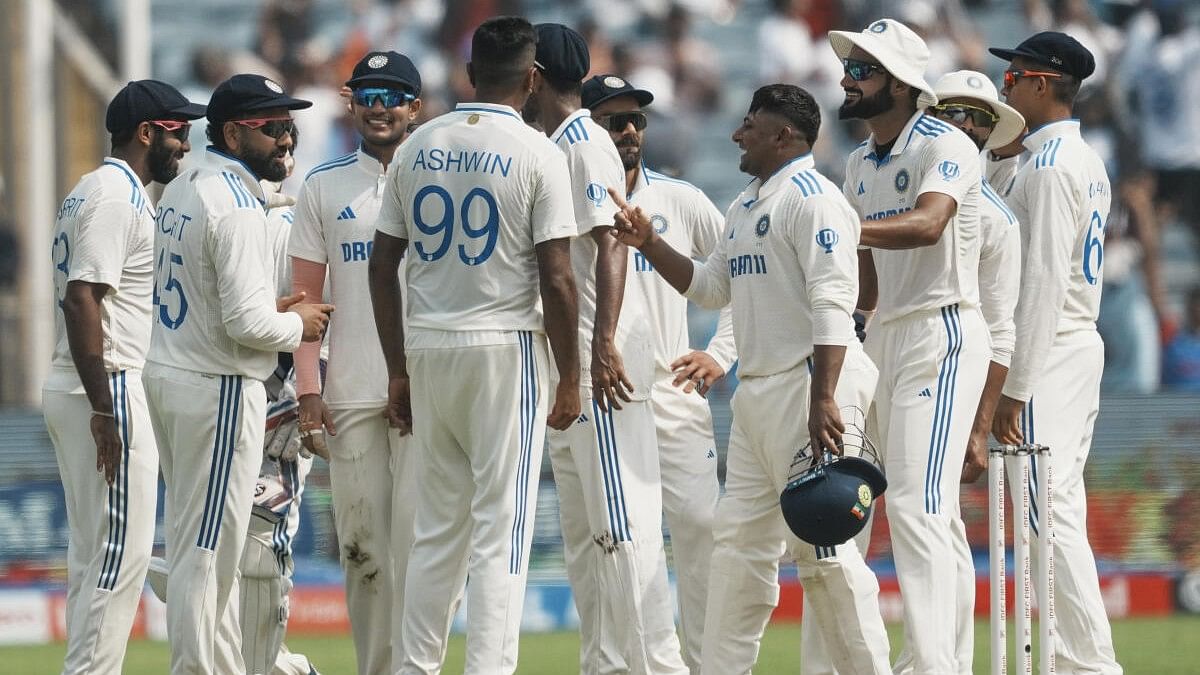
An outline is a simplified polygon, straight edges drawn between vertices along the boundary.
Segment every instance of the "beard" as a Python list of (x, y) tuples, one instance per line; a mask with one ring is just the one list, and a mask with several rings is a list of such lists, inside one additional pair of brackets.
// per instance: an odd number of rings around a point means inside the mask
[(845, 101), (838, 109), (838, 118), (842, 120), (851, 119), (869, 119), (889, 110), (894, 106), (894, 97), (887, 86), (870, 97), (862, 96), (859, 90), (860, 96), (856, 102)]
[(164, 185), (173, 180), (179, 172), (179, 161), (184, 153), (169, 148), (162, 142), (163, 134), (159, 134), (150, 145), (147, 158), (148, 166), (152, 180)]
[(281, 182), (287, 178), (287, 167), (284, 159), (287, 150), (273, 145), (270, 151), (260, 153), (247, 147), (244, 155), (239, 158), (254, 172), (259, 179), (263, 179), (273, 182)]
[(622, 162), (624, 169), (628, 171), (638, 167), (641, 161), (641, 145), (635, 140), (628, 141), (623, 139), (622, 141), (615, 144)]

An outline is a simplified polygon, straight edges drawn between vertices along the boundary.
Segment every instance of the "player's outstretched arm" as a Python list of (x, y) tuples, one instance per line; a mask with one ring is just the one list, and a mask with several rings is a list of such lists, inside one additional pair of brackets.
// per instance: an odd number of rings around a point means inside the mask
[(578, 418), (581, 408), (579, 389), (578, 317), (577, 295), (570, 254), (570, 239), (561, 238), (541, 242), (534, 247), (539, 269), (540, 294), (543, 304), (545, 329), (557, 369), (559, 381), (552, 408), (547, 419), (547, 425), (557, 430), (565, 430)]
[(116, 427), (113, 401), (103, 357), (103, 332), (101, 322), (101, 303), (110, 286), (104, 284), (73, 280), (67, 284), (62, 307), (70, 352), (93, 413), (90, 420), (90, 429), (97, 448), (97, 470), (103, 473), (107, 483), (112, 486), (122, 453), (122, 443)]
[(659, 274), (681, 294), (685, 293), (691, 285), (694, 269), (692, 260), (676, 251), (664, 240), (656, 234), (648, 216), (638, 207), (631, 207), (618, 192), (610, 188), (608, 192), (620, 210), (615, 214), (614, 227), (609, 231), (617, 240), (626, 245), (638, 249), (651, 263)]
[(387, 415), (391, 425), (399, 429), (402, 435), (410, 432), (413, 424), (409, 394), (407, 366), (404, 348), (403, 308), (398, 275), (399, 266), (408, 244), (407, 240), (391, 236), (381, 231), (376, 231), (368, 264), (369, 287), (375, 323), (387, 366), (389, 379)]
[(846, 347), (839, 345), (814, 345), (810, 406), (808, 424), (811, 446), (816, 457), (822, 448), (836, 454), (841, 454), (842, 435), (845, 430), (834, 395), (844, 360)]
[(939, 241), (947, 225), (957, 212), (957, 202), (949, 195), (938, 192), (926, 192), (919, 196), (915, 206), (912, 210), (895, 216), (862, 222), (861, 241), (863, 245), (875, 248), (894, 250), (912, 249), (934, 245)]

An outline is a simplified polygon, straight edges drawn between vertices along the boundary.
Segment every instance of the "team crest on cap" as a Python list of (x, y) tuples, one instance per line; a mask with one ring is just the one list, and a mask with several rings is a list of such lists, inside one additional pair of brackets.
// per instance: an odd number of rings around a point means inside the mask
[(593, 182), (588, 184), (585, 193), (589, 201), (591, 201), (596, 207), (600, 207), (607, 197), (607, 193), (604, 187), (598, 183)]
[(278, 94), (283, 94), (284, 92), (282, 86), (272, 80), (268, 78), (264, 78), (263, 83), (265, 87), (274, 92)]
[(873, 498), (873, 494), (870, 487), (864, 483), (858, 487), (858, 499), (860, 504), (865, 508), (870, 506)]
[(881, 33), (885, 32), (888, 26), (886, 22), (882, 20), (879, 20), (869, 26), (868, 31), (875, 33)]
[(823, 228), (816, 233), (816, 243), (824, 249), (827, 254), (832, 253), (833, 249), (839, 241), (839, 236), (837, 232), (830, 228)]
[(388, 61), (388, 56), (381, 54), (377, 54), (368, 59), (367, 66), (372, 69), (378, 69), (387, 65)]
[(907, 170), (903, 169), (895, 177), (894, 185), (897, 192), (903, 193), (907, 190), (910, 180)]
[(943, 179), (948, 182), (956, 180), (960, 174), (960, 169), (958, 164), (950, 160), (945, 160), (938, 165), (938, 170)]
[(609, 76), (604, 78), (603, 83), (605, 87), (617, 89), (623, 88), (626, 86), (626, 82), (622, 78), (614, 76)]
[(975, 76), (971, 76), (967, 78), (966, 83), (968, 86), (974, 89), (982, 89), (982, 82), (979, 77)]
[(755, 233), (759, 238), (763, 237), (768, 233), (770, 225), (770, 220), (769, 215), (765, 214), (757, 221), (755, 228)]
[(663, 215), (655, 213), (657, 214), (652, 215), (650, 219), (651, 224), (655, 232), (662, 235), (668, 228), (668, 221)]

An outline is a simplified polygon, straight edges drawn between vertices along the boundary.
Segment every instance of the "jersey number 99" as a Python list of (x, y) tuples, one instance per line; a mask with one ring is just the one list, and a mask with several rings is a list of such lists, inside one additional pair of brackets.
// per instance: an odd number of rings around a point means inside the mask
[[(436, 248), (429, 250), (423, 241), (414, 242), (414, 247), (421, 261), (430, 262), (438, 261), (449, 251), (454, 235), (455, 206), (453, 198), (446, 189), (438, 185), (427, 185), (416, 193), (413, 203), (413, 221), (417, 229), (427, 237), (442, 237)], [(457, 249), (459, 259), (468, 266), (482, 265), (491, 256), (495, 248), (499, 227), (499, 212), (494, 196), (485, 188), (477, 187), (466, 194), (457, 211), (463, 233), (471, 240), (484, 239), (477, 253), (469, 253), (467, 244), (458, 244)], [(432, 224), (425, 219), (425, 213), (438, 214), (440, 208), (440, 217)], [(430, 207), (425, 209), (426, 201), (430, 201)]]
[[(176, 265), (183, 267), (182, 255), (170, 253), (165, 248), (160, 250), (156, 266), (156, 270), (152, 301), (158, 310), (158, 320), (167, 328), (174, 330), (181, 326), (186, 317), (188, 305), (181, 283), (174, 276), (173, 272)], [(167, 295), (174, 295), (177, 299), (177, 312), (172, 316), (170, 304), (164, 300)], [(164, 278), (163, 266), (167, 260), (169, 255), (169, 265), (167, 265), (165, 281), (162, 286), (162, 295), (159, 290), (159, 280)]]

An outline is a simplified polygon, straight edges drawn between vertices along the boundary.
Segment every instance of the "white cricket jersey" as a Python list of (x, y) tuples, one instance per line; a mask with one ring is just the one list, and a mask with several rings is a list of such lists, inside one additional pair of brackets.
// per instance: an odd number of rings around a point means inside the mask
[(155, 237), (155, 318), (148, 361), (205, 374), (241, 375), (264, 381), (276, 368), (278, 351), (294, 351), (302, 341), (303, 321), (297, 313), (276, 311), (274, 270), (276, 263), (268, 243), (264, 194), (257, 178), (243, 162), (210, 146), (206, 152), (206, 163), (182, 173), (165, 188), (158, 209)]
[[(724, 216), (700, 190), (689, 183), (652, 171), (642, 164), (633, 191), (627, 195), (627, 201), (633, 206), (641, 207), (649, 216), (656, 232), (676, 251), (691, 258), (703, 258), (711, 253), (719, 241), (724, 228)], [(654, 360), (659, 374), (670, 371), (670, 363), (690, 350), (687, 317), (687, 300), (659, 275), (641, 252), (630, 250), (626, 287), (639, 290), (644, 300), (647, 316), (654, 329)]]
[(1004, 394), (1020, 401), (1028, 400), (1045, 365), (1046, 358), (1057, 337), (1080, 331), (1094, 331), (1101, 297), (1104, 236), (1112, 198), (1109, 180), (1102, 159), (1081, 139), (1078, 119), (1053, 122), (1032, 131), (1022, 142), (1032, 154), (1020, 170), (1008, 200), (1020, 223), (1022, 271), (1020, 297), (1015, 311), (1016, 343)]
[(406, 276), (408, 291), (405, 321), (406, 348), (516, 343), (516, 331), (544, 332), (535, 245), (575, 235), (566, 163), (552, 143), (525, 123), (517, 112), (509, 106), (471, 102), (420, 126), (399, 148), (388, 173), (377, 230), (408, 241)]
[(811, 154), (802, 155), (783, 166), (765, 182), (755, 178), (727, 210), (724, 236), (706, 262), (694, 262), (693, 280), (685, 295), (705, 308), (717, 308), (731, 303), (734, 335), (738, 351), (740, 376), (766, 376), (787, 371), (803, 363), (817, 345), (848, 345), (856, 339), (851, 315), (858, 296), (858, 269), (857, 246), (861, 229), (859, 219), (836, 187), (815, 169)]
[(982, 153), (983, 159), (983, 167), (984, 179), (1002, 197), (1007, 198), (1012, 188), (1017, 173), (1022, 163), (1023, 153), (1010, 157), (998, 159), (993, 158), (989, 150)]
[[(368, 262), (388, 176), (381, 163), (361, 149), (318, 166), (306, 176), (297, 201), (295, 221), (289, 246), (290, 255), (327, 266), (331, 301), (337, 308), (329, 324), (329, 361), (322, 397), (332, 409), (384, 406), (387, 398), (387, 371), (383, 351), (376, 333), (369, 289)], [(401, 261), (401, 294), (406, 299), (403, 271), (410, 255)]]
[(1020, 287), (1020, 233), (1017, 218), (986, 180), (982, 183), (980, 209), (981, 237), (979, 275), (980, 308), (989, 330), (992, 348), (992, 361), (1007, 367), (1010, 363), (1015, 337), (1014, 312)]
[[(625, 176), (623, 164), (608, 132), (595, 123), (587, 109), (581, 109), (568, 116), (550, 136), (566, 158), (569, 171), (577, 235), (572, 241), (571, 254), (578, 296), (581, 387), (591, 387), (592, 340), (597, 309), (596, 282), (597, 245), (590, 233), (595, 228), (613, 226), (616, 209), (608, 194), (608, 187), (622, 193), (625, 188)], [(634, 391), (631, 396), (635, 401), (648, 399), (653, 380), (654, 352), (652, 330), (647, 321), (644, 296), (627, 278), (615, 335), (615, 343)]]
[(125, 161), (107, 156), (98, 168), (84, 175), (60, 205), (52, 247), (54, 274), (56, 342), (52, 360), (53, 369), (70, 372), (77, 383), (78, 377), (69, 348), (62, 305), (68, 282), (75, 280), (106, 285), (110, 289), (101, 302), (102, 351), (105, 370), (111, 372), (143, 367), (150, 341), (150, 313), (153, 276), (153, 206), (141, 182)]
[(879, 282), (878, 318), (883, 323), (916, 312), (933, 310), (953, 304), (969, 307), (978, 305), (978, 288), (980, 169), (979, 150), (964, 132), (919, 111), (909, 121), (886, 156), (877, 157), (873, 135), (849, 156), (843, 192), (863, 220), (876, 220), (895, 216), (914, 209), (920, 195), (931, 192), (947, 194), (957, 202), (957, 210), (936, 244), (907, 250), (871, 249)]

